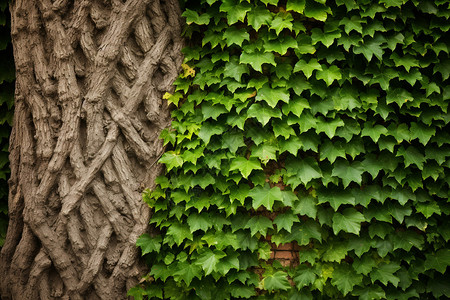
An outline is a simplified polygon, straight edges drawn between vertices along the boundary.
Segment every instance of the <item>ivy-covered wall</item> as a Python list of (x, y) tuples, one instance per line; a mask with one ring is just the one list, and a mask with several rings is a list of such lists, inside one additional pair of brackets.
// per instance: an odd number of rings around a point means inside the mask
[[(169, 150), (160, 158), (167, 168), (167, 175), (158, 178), (159, 187), (145, 194), (144, 199), (155, 211), (151, 221), (161, 234), (143, 236), (137, 241), (151, 268), (140, 286), (129, 291), (138, 299), (234, 299), (241, 298), (284, 299), (432, 299), (450, 297), (450, 207), (449, 203), (450, 161), (450, 85), (450, 3), (446, 0), (335, 0), (251, 0), (203, 0), (199, 3), (188, 2), (183, 15), (187, 22), (184, 72), (176, 82), (176, 93), (165, 97), (174, 109), (172, 127), (161, 134)], [(287, 263), (272, 259), (286, 243), (298, 254)]]
[[(199, 3), (188, 3), (183, 15), (187, 21), (186, 36), (190, 44), (185, 50), (184, 72), (176, 82), (177, 92), (166, 97), (174, 109), (172, 127), (161, 134), (169, 149), (160, 160), (167, 166), (167, 174), (158, 179), (159, 187), (145, 194), (144, 199), (155, 211), (151, 221), (160, 231), (160, 235), (143, 235), (138, 242), (151, 267), (142, 284), (129, 292), (138, 299), (223, 299), (246, 298), (283, 299), (319, 299), (323, 298), (398, 299), (449, 297), (450, 231), (449, 179), (450, 175), (449, 77), (450, 73), (450, 5), (449, 1), (389, 0), (295, 0), (227, 1), (203, 0)], [(292, 243), (299, 256), (287, 264), (274, 259), (277, 247)]]
[(9, 176), (8, 149), (8, 142), (12, 124), (14, 95), (14, 65), (10, 40), (10, 24), (8, 8), (8, 0), (0, 0), (0, 82), (0, 249), (2, 246), (6, 237), (7, 221), (8, 190), (7, 179)]

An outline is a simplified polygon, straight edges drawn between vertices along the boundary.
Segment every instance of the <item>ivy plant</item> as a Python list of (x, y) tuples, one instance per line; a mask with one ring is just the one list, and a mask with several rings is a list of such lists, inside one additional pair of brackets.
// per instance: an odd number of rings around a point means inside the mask
[[(142, 235), (137, 242), (151, 269), (139, 285), (128, 292), (137, 299), (354, 299), (400, 299), (449, 297), (450, 225), (449, 183), (450, 179), (450, 127), (449, 122), (450, 78), (450, 2), (443, 0), (338, 0), (334, 1), (316, 0), (202, 0), (193, 9), (187, 1), (183, 15), (187, 23), (184, 71), (177, 80), (175, 93), (165, 97), (172, 108), (172, 126), (161, 133), (168, 150), (159, 161), (166, 165), (167, 173), (157, 179), (158, 187), (145, 192), (144, 201), (154, 210), (150, 223), (159, 229), (159, 235)], [(274, 258), (273, 251), (289, 243), (298, 249), (298, 256), (287, 264)]]

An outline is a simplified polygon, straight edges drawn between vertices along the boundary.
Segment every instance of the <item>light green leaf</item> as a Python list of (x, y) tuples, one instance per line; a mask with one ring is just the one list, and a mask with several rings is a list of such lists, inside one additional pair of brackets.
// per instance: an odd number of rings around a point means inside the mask
[(411, 140), (417, 138), (418, 138), (420, 142), (424, 145), (426, 145), (430, 139), (434, 136), (436, 132), (436, 128), (435, 127), (427, 126), (420, 122), (419, 123), (413, 122), (412, 121), (410, 129), (411, 135)]
[(367, 60), (369, 63), (374, 55), (381, 61), (382, 60), (383, 50), (381, 46), (381, 45), (383, 41), (379, 39), (374, 38), (364, 42), (359, 45), (353, 47), (353, 52), (356, 54), (363, 54)]
[(337, 127), (341, 127), (345, 125), (342, 119), (338, 118), (334, 119), (330, 121), (327, 121), (321, 116), (317, 118), (316, 129), (317, 133), (319, 133), (324, 132), (331, 140), (335, 135)]
[(252, 9), (247, 15), (247, 20), (249, 25), (251, 26), (257, 31), (264, 25), (265, 25), (269, 26), (272, 20), (272, 15), (270, 11), (263, 7), (259, 6), (256, 6), (258, 7)]
[[(223, 133), (225, 129), (225, 126), (219, 123), (214, 123), (204, 122), (198, 134), (199, 138), (203, 140), (205, 144), (208, 144), (210, 140), (213, 135), (219, 135)], [(171, 153), (169, 152), (171, 151), (167, 152), (165, 153)]]
[(166, 151), (168, 152), (164, 153), (159, 161), (161, 163), (165, 164), (167, 169), (167, 171), (169, 171), (174, 168), (177, 168), (182, 166), (184, 161), (181, 155), (176, 153), (173, 151)]
[(331, 14), (331, 9), (325, 5), (318, 3), (314, 1), (307, 1), (306, 4), (304, 11), (305, 16), (324, 22), (326, 21), (328, 13), (329, 14)]
[(286, 103), (288, 103), (290, 98), (289, 92), (284, 88), (272, 88), (268, 85), (270, 84), (265, 84), (258, 92), (255, 99), (258, 101), (263, 101), (263, 100), (273, 108), (275, 107), (280, 100)]
[(364, 215), (353, 208), (347, 208), (341, 213), (335, 213), (332, 219), (333, 223), (332, 225), (334, 234), (337, 235), (341, 230), (345, 232), (352, 233), (358, 235), (360, 231), (361, 227), (361, 223), (365, 221)]
[(317, 28), (313, 28), (311, 31), (311, 37), (313, 46), (314, 45), (320, 42), (325, 46), (328, 48), (333, 44), (335, 39), (337, 39), (341, 37), (341, 35), (340, 31), (327, 32), (323, 32), (321, 29)]
[(294, 203), (292, 207), (294, 213), (297, 214), (301, 215), (305, 215), (313, 219), (315, 219), (317, 215), (317, 199), (312, 197), (313, 196), (303, 196), (305, 197), (300, 197), (300, 200)]
[(249, 35), (247, 31), (243, 28), (238, 29), (238, 28), (234, 26), (227, 28), (223, 35), (225, 40), (226, 40), (227, 46), (232, 46), (230, 45), (236, 44), (237, 46), (241, 46), (244, 40), (249, 40)]
[(252, 237), (253, 236), (257, 233), (260, 233), (264, 238), (267, 234), (267, 230), (269, 229), (273, 229), (273, 225), (271, 220), (268, 218), (264, 216), (258, 215), (260, 216), (255, 216), (250, 219), (247, 223), (244, 228), (249, 228), (251, 232)]
[(278, 271), (273, 274), (267, 275), (265, 275), (263, 281), (262, 279), (262, 284), (263, 288), (269, 291), (278, 290), (287, 290), (291, 288), (291, 286), (288, 280), (287, 279), (287, 273), (283, 271)]
[(321, 242), (322, 240), (322, 236), (319, 223), (309, 220), (301, 224), (295, 223), (292, 228), (292, 231), (286, 237), (286, 242), (290, 242), (295, 241), (300, 245), (307, 245), (311, 242), (309, 240), (313, 238)]
[(381, 135), (387, 135), (388, 131), (384, 126), (378, 124), (374, 126), (372, 126), (372, 124), (368, 122), (364, 122), (364, 127), (361, 133), (361, 136), (369, 136), (376, 144)]
[(208, 275), (214, 271), (217, 271), (217, 263), (218, 265), (220, 259), (226, 256), (227, 255), (223, 251), (217, 250), (212, 251), (208, 248), (204, 248), (195, 263), (196, 264), (200, 265), (205, 272), (205, 275)]
[(327, 86), (330, 86), (335, 80), (339, 80), (342, 79), (342, 75), (340, 70), (337, 66), (333, 65), (329, 67), (329, 68), (324, 65), (322, 65), (322, 70), (318, 70), (316, 73), (316, 78), (319, 80), (323, 80), (326, 82)]
[(293, 18), (291, 14), (287, 12), (279, 12), (275, 17), (270, 25), (270, 28), (275, 30), (278, 36), (283, 29), (287, 29), (292, 30), (293, 23), (292, 25)]
[(208, 25), (210, 21), (211, 17), (208, 13), (204, 13), (200, 15), (197, 12), (186, 8), (182, 15), (182, 16), (186, 18), (186, 22), (188, 25), (194, 23), (200, 25)]
[(176, 267), (177, 271), (176, 270), (173, 274), (175, 278), (179, 278), (182, 280), (189, 286), (192, 281), (194, 277), (201, 279), (202, 275), (202, 269), (200, 265), (196, 264), (191, 264), (186, 261), (182, 262), (179, 262)]
[(224, 77), (229, 77), (233, 78), (238, 82), (240, 82), (243, 74), (248, 74), (249, 72), (248, 66), (244, 64), (240, 64), (238, 60), (234, 57), (231, 60), (225, 64), (224, 73), (223, 71)]
[(298, 267), (297, 266), (296, 272), (293, 278), (293, 280), (298, 290), (300, 290), (304, 287), (307, 287), (314, 283), (317, 277), (317, 275), (316, 274), (312, 268), (307, 266), (303, 264)]
[(142, 254), (143, 255), (153, 252), (159, 252), (161, 247), (162, 237), (159, 235), (155, 237), (151, 237), (149, 234), (145, 233), (138, 238), (136, 242), (136, 245), (141, 248)]
[(232, 160), (230, 167), (230, 171), (237, 170), (239, 170), (243, 177), (246, 178), (250, 175), (253, 170), (262, 170), (262, 168), (260, 163), (258, 159), (252, 157), (247, 160), (246, 158), (242, 157), (237, 157)]
[(240, 57), (240, 63), (243, 64), (250, 64), (254, 70), (261, 72), (262, 72), (262, 65), (265, 64), (270, 64), (276, 66), (276, 64), (274, 59), (275, 57), (273, 53), (270, 53), (262, 51), (256, 51), (251, 53), (243, 52)]
[(285, 229), (286, 231), (290, 233), (293, 225), (294, 223), (299, 221), (299, 219), (297, 215), (293, 214), (292, 210), (289, 210), (285, 212), (277, 215), (273, 222), (277, 227), (277, 230), (280, 231), (281, 229)]
[(249, 195), (253, 200), (252, 206), (255, 210), (262, 206), (263, 206), (271, 212), (274, 201), (283, 201), (283, 195), (279, 187), (275, 187), (271, 188), (267, 183), (264, 187), (257, 186), (250, 190)]
[(277, 156), (276, 153), (277, 153), (279, 149), (273, 145), (272, 145), (268, 143), (264, 143), (259, 145), (252, 148), (251, 157), (255, 157), (259, 158), (265, 165), (269, 160), (276, 160)]
[(189, 227), (185, 224), (177, 223), (172, 223), (168, 229), (166, 234), (166, 238), (167, 236), (171, 237), (176, 244), (179, 245), (186, 239), (193, 240), (193, 236), (191, 232)]
[(430, 218), (433, 214), (441, 215), (441, 210), (439, 206), (435, 201), (430, 201), (432, 202), (422, 202), (418, 203), (415, 205), (416, 211), (424, 215), (426, 218)]
[(291, 10), (296, 12), (302, 14), (304, 10), (306, 2), (306, 0), (288, 0), (286, 6), (286, 10)]
[(318, 70), (321, 71), (323, 70), (321, 65), (318, 63), (317, 59), (313, 58), (312, 59), (311, 58), (307, 64), (305, 60), (299, 60), (294, 67), (294, 72), (302, 71), (305, 74), (306, 78), (310, 78), (314, 70)]
[(358, 16), (352, 16), (351, 19), (345, 17), (339, 22), (339, 26), (340, 26), (344, 25), (345, 31), (348, 35), (353, 30), (354, 30), (359, 33), (362, 34), (363, 30), (363, 26), (360, 24), (367, 23)]
[(251, 5), (245, 2), (236, 3), (236, 1), (230, 0), (223, 0), (221, 5), (219, 9), (222, 12), (226, 12), (227, 14), (228, 24), (231, 25), (239, 21), (243, 22), (247, 13), (247, 12), (251, 10)]
[(338, 160), (334, 165), (333, 171), (332, 172), (332, 176), (336, 176), (342, 179), (343, 184), (345, 189), (352, 181), (361, 184), (362, 178), (362, 174), (364, 170), (360, 162), (354, 162), (350, 165), (347, 160)]
[(393, 246), (394, 246), (393, 250), (399, 249), (403, 249), (409, 252), (413, 246), (420, 250), (422, 249), (424, 242), (424, 237), (419, 234), (411, 230), (406, 230), (408, 231), (403, 231), (395, 232), (395, 233), (392, 237)]
[(329, 203), (334, 210), (337, 211), (340, 206), (346, 204), (355, 205), (355, 200), (356, 202), (354, 195), (349, 191), (336, 188), (323, 188), (319, 190), (318, 191), (318, 204), (325, 203)]
[(251, 105), (247, 112), (248, 117), (253, 117), (257, 119), (263, 126), (267, 124), (272, 118), (281, 118), (282, 114), (280, 110), (277, 108), (272, 108), (264, 102), (260, 103), (255, 103)]
[(210, 228), (212, 227), (211, 221), (210, 220), (210, 216), (203, 213), (202, 214), (194, 213), (190, 213), (187, 219), (187, 222), (189, 225), (191, 233), (192, 233), (198, 230), (201, 230), (205, 232)]
[(305, 157), (304, 159), (300, 159), (296, 158), (287, 160), (286, 169), (288, 175), (293, 175), (300, 179), (301, 184), (307, 185), (312, 179), (321, 178), (322, 176), (322, 172), (320, 169), (316, 160), (310, 157)]

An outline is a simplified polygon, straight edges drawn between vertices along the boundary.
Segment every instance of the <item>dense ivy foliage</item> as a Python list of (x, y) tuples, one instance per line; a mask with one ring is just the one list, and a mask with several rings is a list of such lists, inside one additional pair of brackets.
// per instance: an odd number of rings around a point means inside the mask
[(7, 203), (8, 191), (7, 178), (9, 173), (8, 152), (8, 143), (12, 122), (13, 113), (14, 77), (14, 66), (10, 38), (10, 33), (9, 14), (7, 10), (8, 0), (0, 0), (0, 56), (2, 57), (0, 61), (0, 248), (3, 244), (6, 236), (7, 220)]
[[(129, 292), (138, 299), (223, 299), (246, 298), (281, 299), (319, 299), (323, 298), (398, 299), (449, 297), (450, 227), (449, 183), (450, 179), (450, 85), (450, 3), (446, 0), (335, 0), (251, 0), (204, 0), (189, 7), (183, 13), (188, 25), (185, 34), (191, 44), (185, 51), (184, 72), (176, 82), (176, 93), (165, 97), (174, 108), (172, 126), (161, 134), (168, 149), (160, 160), (167, 168), (166, 175), (158, 178), (158, 187), (144, 195), (144, 200), (155, 210), (151, 222), (160, 230), (160, 234), (143, 236), (137, 241), (152, 268), (140, 285)], [(286, 267), (271, 258), (272, 247), (287, 243), (299, 244), (299, 259)]]

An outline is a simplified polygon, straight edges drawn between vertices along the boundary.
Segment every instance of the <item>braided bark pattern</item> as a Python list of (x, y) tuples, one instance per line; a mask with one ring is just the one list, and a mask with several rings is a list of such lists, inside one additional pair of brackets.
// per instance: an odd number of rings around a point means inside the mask
[(141, 198), (142, 188), (151, 186), (161, 168), (156, 162), (163, 151), (163, 144), (158, 138), (159, 132), (169, 124), (169, 112), (161, 96), (172, 89), (171, 85), (178, 73), (182, 60), (182, 48), (180, 14), (177, 0), (16, 0), (11, 4), (12, 34), (17, 73), (15, 122), (10, 144), (11, 175), (9, 204), (10, 220), (8, 235), (1, 254), (0, 269), (2, 299), (125, 299), (127, 289), (136, 284), (138, 276), (143, 271), (135, 243), (137, 237), (147, 230), (150, 211)]

